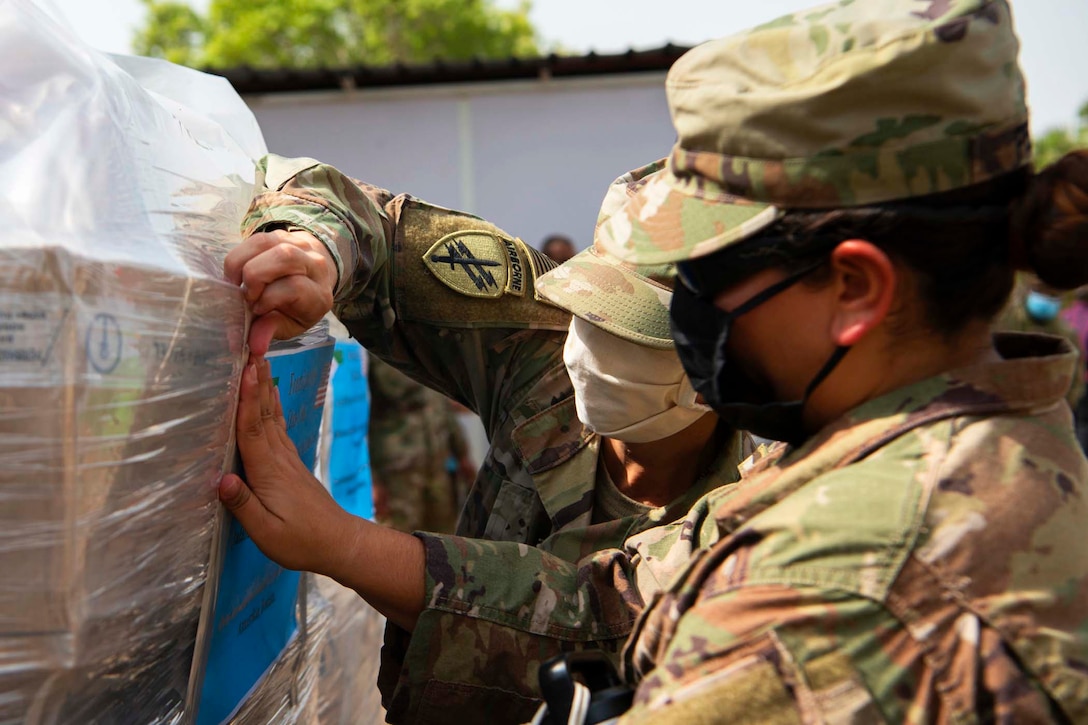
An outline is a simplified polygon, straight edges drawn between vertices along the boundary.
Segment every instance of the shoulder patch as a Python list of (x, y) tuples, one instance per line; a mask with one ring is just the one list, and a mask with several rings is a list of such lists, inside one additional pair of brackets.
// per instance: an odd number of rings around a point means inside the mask
[(481, 230), (464, 230), (448, 234), (435, 243), (423, 256), (423, 261), (429, 271), (447, 286), (459, 293), (470, 297), (497, 298), (505, 294), (524, 295), (526, 269), (514, 241), (497, 234)]
[(395, 289), (396, 313), (400, 319), (466, 329), (490, 327), (565, 330), (569, 327), (569, 313), (543, 301), (536, 289), (536, 278), (551, 261), (537, 255), (522, 241), (481, 219), (431, 205), (416, 199), (406, 198), (401, 209), (392, 246), (393, 259), (392, 282)]

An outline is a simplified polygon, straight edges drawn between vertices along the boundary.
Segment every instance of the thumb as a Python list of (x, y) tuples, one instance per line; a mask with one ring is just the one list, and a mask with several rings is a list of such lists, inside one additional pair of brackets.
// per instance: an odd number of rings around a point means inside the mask
[(219, 499), (230, 512), (235, 516), (253, 540), (257, 540), (261, 538), (260, 534), (271, 526), (273, 517), (260, 500), (239, 476), (232, 474), (227, 474), (221, 479), (218, 489)]
[(266, 354), (275, 335), (281, 315), (274, 312), (258, 317), (252, 322), (249, 335), (249, 345), (251, 353), (256, 356), (262, 356)]

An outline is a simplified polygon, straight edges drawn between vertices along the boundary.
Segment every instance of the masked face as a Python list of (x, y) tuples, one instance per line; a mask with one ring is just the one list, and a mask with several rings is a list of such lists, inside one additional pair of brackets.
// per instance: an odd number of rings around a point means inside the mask
[(768, 287), (729, 312), (722, 311), (714, 304), (712, 295), (700, 295), (697, 285), (694, 292), (682, 271), (680, 277), (682, 282), (674, 292), (671, 305), (672, 331), (678, 355), (695, 388), (723, 420), (735, 427), (765, 438), (798, 443), (806, 438), (802, 415), (805, 403), (812, 392), (830, 373), (848, 351), (848, 347), (838, 347), (807, 386), (801, 400), (779, 402), (770, 388), (751, 379), (727, 354), (727, 345), (731, 329), (736, 319), (766, 302), (795, 284), (819, 267), (820, 263), (815, 263)]
[(564, 351), (564, 361), (575, 391), (577, 414), (582, 423), (600, 435), (631, 443), (644, 443), (669, 437), (693, 424), (710, 410), (708, 406), (696, 403), (696, 394), (675, 352), (638, 345), (613, 335), (575, 316), (571, 322)]

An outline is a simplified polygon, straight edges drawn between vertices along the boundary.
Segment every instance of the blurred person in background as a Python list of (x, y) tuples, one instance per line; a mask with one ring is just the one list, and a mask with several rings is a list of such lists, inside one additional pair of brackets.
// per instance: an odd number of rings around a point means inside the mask
[(561, 264), (574, 256), (577, 252), (574, 244), (570, 238), (564, 235), (554, 234), (545, 238), (541, 245), (541, 251), (550, 259), (557, 264)]
[(475, 467), (469, 462), (466, 441), (447, 397), (415, 381), (373, 356), (369, 356), (368, 380), (371, 396), (371, 415), (368, 436), (373, 479), (375, 514), (378, 522), (407, 533), (419, 530), (443, 533), (453, 533), (460, 507), (459, 478), (467, 475), (470, 482), (475, 478)]

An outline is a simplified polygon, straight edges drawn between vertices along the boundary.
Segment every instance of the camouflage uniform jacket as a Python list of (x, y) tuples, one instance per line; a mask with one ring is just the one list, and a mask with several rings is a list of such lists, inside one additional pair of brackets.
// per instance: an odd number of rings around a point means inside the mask
[(622, 723), (794, 722), (949, 723), (1088, 722), (1088, 489), (1088, 466), (1076, 443), (1063, 397), (1073, 373), (1075, 353), (1058, 337), (1009, 334), (995, 337), (1003, 359), (925, 380), (862, 405), (796, 450), (776, 449), (745, 471), (741, 484), (708, 495), (719, 541), (694, 557), (689, 567), (643, 615), (623, 656), (629, 677), (640, 678), (635, 704)]
[[(537, 664), (566, 649), (592, 645), (617, 654), (649, 594), (661, 586), (683, 561), (654, 562), (653, 574), (634, 579), (640, 553), (615, 549), (630, 535), (679, 518), (709, 490), (736, 480), (742, 449), (739, 436), (731, 435), (710, 471), (684, 497), (648, 513), (592, 525), (593, 490), (597, 478), (599, 438), (580, 424), (562, 356), (569, 315), (535, 297), (534, 280), (553, 263), (483, 220), (361, 184), (314, 160), (269, 157), (262, 161), (266, 190), (254, 200), (243, 233), (276, 228), (302, 228), (317, 235), (337, 258), (341, 272), (336, 291), (335, 312), (361, 344), (393, 366), (472, 409), (480, 416), (492, 443), (458, 522), (457, 537), (417, 533), (426, 546), (426, 606), (411, 637), (390, 626), (379, 685), (392, 722), (518, 722), (530, 719), (536, 706)], [(509, 262), (483, 254), (495, 248), (509, 253)], [(578, 563), (588, 557), (592, 578)], [(465, 277), (440, 279), (455, 272)]]

